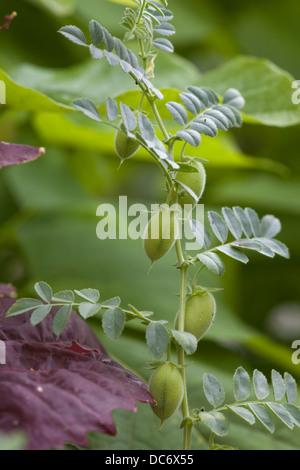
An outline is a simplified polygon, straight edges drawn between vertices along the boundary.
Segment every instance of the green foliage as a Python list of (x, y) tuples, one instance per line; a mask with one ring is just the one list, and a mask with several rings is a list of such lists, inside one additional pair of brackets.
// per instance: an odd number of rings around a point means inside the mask
[[(235, 372), (233, 379), (233, 393), (236, 401), (232, 404), (224, 404), (225, 400), (225, 392), (223, 387), (216, 377), (207, 373), (203, 375), (203, 388), (205, 396), (207, 400), (214, 409), (210, 411), (198, 410), (194, 410), (193, 415), (193, 419), (198, 423), (202, 423), (208, 427), (214, 435), (223, 437), (229, 433), (229, 425), (227, 417), (224, 413), (230, 411), (252, 426), (258, 420), (269, 432), (274, 433), (276, 418), (283, 424), (290, 429), (300, 425), (300, 409), (295, 404), (297, 392), (297, 387), (295, 379), (289, 374), (285, 373), (284, 379), (278, 371), (272, 369), (272, 392), (274, 401), (263, 401), (270, 396), (271, 391), (267, 379), (264, 374), (256, 369), (253, 372), (252, 381), (249, 375), (243, 367), (239, 367)], [(246, 401), (254, 391), (254, 396), (252, 401)], [(285, 398), (286, 401), (281, 401)]]
[[(248, 208), (243, 209), (238, 206), (236, 206), (231, 209), (227, 207), (222, 208), (222, 213), (223, 217), (214, 211), (208, 211), (208, 219), (213, 233), (222, 245), (207, 250), (210, 246), (210, 238), (208, 233), (204, 231), (204, 227), (200, 226), (198, 221), (192, 219), (191, 228), (198, 242), (204, 249), (203, 253), (198, 254), (192, 262), (196, 262), (198, 260), (213, 273), (219, 276), (223, 275), (225, 271), (224, 264), (218, 254), (214, 253), (214, 250), (220, 252), (245, 264), (249, 261), (248, 257), (241, 249), (251, 250), (271, 258), (275, 257), (276, 254), (284, 258), (289, 258), (289, 251), (286, 245), (274, 238), (281, 230), (281, 224), (278, 218), (272, 215), (265, 215), (260, 220), (255, 210)], [(233, 236), (233, 240), (228, 242), (229, 233)], [(241, 238), (243, 234), (247, 237)]]

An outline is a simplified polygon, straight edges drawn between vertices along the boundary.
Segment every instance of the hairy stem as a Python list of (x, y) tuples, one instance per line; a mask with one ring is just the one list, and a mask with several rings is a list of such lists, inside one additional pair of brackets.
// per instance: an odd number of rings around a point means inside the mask
[[(184, 331), (185, 311), (187, 288), (187, 273), (188, 265), (184, 263), (184, 259), (180, 239), (177, 239), (175, 244), (178, 261), (180, 264), (180, 299), (179, 320), (178, 331)], [(179, 345), (177, 349), (178, 363), (182, 367), (179, 369), (182, 378), (184, 389), (182, 404), (182, 419), (190, 417), (188, 402), (188, 398), (186, 382), (185, 367), (184, 368), (185, 360), (185, 354), (184, 349)], [(159, 113), (154, 100), (150, 96), (146, 95), (157, 123), (165, 139), (169, 140), (169, 135), (165, 127), (162, 119)], [(191, 444), (191, 435), (192, 425), (188, 422), (183, 429), (183, 450), (190, 450)], [(168, 174), (168, 180), (170, 184), (170, 178)]]
[(146, 55), (145, 52), (143, 43), (141, 39), (138, 40), (139, 43), (140, 51), (143, 63), (143, 67), (146, 72), (147, 65), (147, 62), (148, 60)]
[(164, 137), (164, 139), (168, 140), (169, 139), (169, 135), (165, 127), (161, 117), (158, 111), (156, 106), (155, 101), (148, 96), (148, 100), (152, 110), (155, 118), (162, 133)]
[[(188, 266), (184, 263), (184, 259), (182, 251), (181, 244), (179, 239), (176, 240), (176, 248), (178, 260), (181, 265), (180, 270), (180, 305), (178, 323), (178, 331), (184, 331), (185, 309), (186, 302), (187, 284), (187, 272)], [(185, 368), (184, 366), (185, 362), (185, 354), (184, 349), (180, 346), (178, 346), (177, 351), (178, 360), (178, 364), (181, 366), (180, 371), (183, 382), (184, 387), (184, 391), (182, 403), (182, 415), (183, 419), (190, 417), (189, 411), (187, 389), (186, 383)], [(190, 445), (192, 425), (188, 423), (184, 426), (183, 431), (183, 450), (190, 450)]]
[(193, 279), (192, 284), (192, 290), (194, 290), (196, 288), (197, 282), (198, 277), (200, 273), (204, 267), (204, 265), (201, 265), (197, 271)]

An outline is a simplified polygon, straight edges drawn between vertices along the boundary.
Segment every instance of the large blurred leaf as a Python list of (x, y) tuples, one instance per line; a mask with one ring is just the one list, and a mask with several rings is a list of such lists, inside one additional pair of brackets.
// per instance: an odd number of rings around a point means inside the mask
[(246, 105), (243, 112), (250, 122), (263, 123), (261, 124), (283, 127), (300, 123), (300, 105), (293, 104), (292, 99), (292, 84), (294, 80), (292, 76), (268, 60), (251, 57), (237, 57), (218, 68), (203, 75), (199, 82), (200, 85), (205, 85), (209, 86), (222, 94), (230, 87), (237, 88), (246, 100)]
[(0, 70), (0, 80), (4, 81), (6, 88), (6, 96), (7, 106), (21, 110), (34, 111), (42, 110), (50, 112), (64, 112), (69, 110), (70, 108), (61, 103), (56, 102), (55, 100), (45, 95), (41, 92), (34, 90), (31, 84), (27, 87), (22, 85), (20, 85), (10, 78), (4, 71)]

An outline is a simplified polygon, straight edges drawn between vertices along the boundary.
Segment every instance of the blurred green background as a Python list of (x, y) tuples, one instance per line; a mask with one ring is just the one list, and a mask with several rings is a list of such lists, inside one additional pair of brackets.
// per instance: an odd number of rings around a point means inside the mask
[[(34, 282), (44, 280), (56, 290), (94, 287), (100, 290), (103, 299), (119, 295), (125, 308), (128, 302), (141, 309), (154, 311), (155, 319), (164, 318), (171, 322), (177, 310), (178, 273), (173, 267), (176, 258), (172, 252), (148, 272), (149, 264), (140, 241), (116, 240), (99, 241), (96, 236), (96, 207), (103, 202), (117, 203), (119, 195), (127, 195), (130, 202), (153, 203), (163, 201), (162, 180), (159, 171), (145, 155), (139, 153), (117, 171), (119, 162), (113, 152), (113, 136), (87, 119), (69, 110), (72, 100), (85, 96), (93, 99), (100, 108), (108, 95), (129, 102), (133, 85), (124, 74), (88, 57), (85, 50), (70, 43), (56, 32), (64, 24), (75, 24), (86, 31), (89, 20), (95, 19), (120, 38), (124, 32), (120, 24), (125, 3), (96, 0), (1, 0), (0, 18), (14, 10), (18, 13), (9, 30), (0, 31), (0, 79), (7, 83), (7, 106), (0, 106), (0, 140), (46, 147), (46, 154), (37, 161), (0, 170), (0, 282), (13, 282), (21, 296), (32, 296)], [(220, 280), (205, 272), (202, 278), (203, 285), (223, 287), (224, 291), (217, 293), (218, 311), (215, 323), (201, 344), (187, 371), (191, 393), (191, 407), (201, 407), (204, 401), (200, 383), (203, 372), (213, 373), (224, 383), (231, 401), (231, 379), (236, 367), (242, 365), (250, 372), (257, 367), (269, 376), (271, 369), (286, 370), (300, 378), (300, 366), (292, 363), (291, 343), (300, 337), (299, 259), (300, 197), (300, 142), (299, 138), (300, 108), (291, 102), (293, 80), (300, 79), (299, 45), (300, 31), (298, 23), (300, 4), (294, 0), (280, 1), (188, 0), (169, 0), (177, 33), (173, 40), (176, 51), (175, 57), (161, 56), (156, 69), (156, 85), (166, 89), (166, 97), (193, 84), (210, 86), (220, 93), (232, 86), (240, 89), (246, 99), (245, 126), (213, 141), (204, 138), (199, 154), (210, 161), (207, 165), (208, 184), (203, 201), (207, 209), (219, 210), (223, 205), (253, 207), (260, 216), (270, 213), (281, 219), (283, 228), (279, 237), (291, 250), (291, 259), (270, 259), (250, 253), (250, 263), (245, 266), (226, 258), (226, 274)], [(119, 433), (116, 439), (91, 434), (92, 448), (180, 448), (181, 438), (175, 426), (181, 421), (178, 415), (172, 418), (158, 434), (156, 418), (144, 404), (136, 415), (116, 411)], [(98, 319), (90, 323), (112, 356), (145, 379), (150, 375), (144, 364), (151, 360), (144, 342), (144, 329), (130, 322), (124, 336), (115, 343), (103, 337)], [(279, 425), (274, 435), (268, 435), (259, 424), (254, 432), (249, 426), (233, 421), (232, 431), (225, 441), (240, 448), (283, 449), (299, 449), (299, 431), (288, 432)], [(202, 429), (194, 436), (196, 448), (205, 447), (206, 431)]]

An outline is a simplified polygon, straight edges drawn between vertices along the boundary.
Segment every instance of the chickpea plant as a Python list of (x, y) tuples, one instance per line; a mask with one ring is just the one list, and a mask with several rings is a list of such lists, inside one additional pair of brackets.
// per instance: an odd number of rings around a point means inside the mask
[[(243, 125), (240, 110), (244, 105), (244, 100), (238, 90), (230, 88), (222, 98), (210, 88), (190, 86), (179, 95), (180, 100), (164, 103), (179, 130), (174, 134), (169, 131), (158, 110), (157, 102), (164, 100), (163, 93), (153, 85), (156, 55), (160, 52), (171, 53), (175, 50), (169, 38), (176, 32), (171, 22), (173, 16), (166, 2), (135, 0), (136, 8), (126, 8), (122, 23), (125, 29), (124, 40), (112, 36), (105, 27), (94, 20), (89, 22), (90, 44), (82, 30), (72, 25), (62, 27), (59, 32), (78, 46), (84, 47), (94, 60), (106, 60), (109, 64), (132, 77), (134, 85), (140, 89), (140, 102), (137, 109), (108, 97), (106, 103), (106, 116), (101, 116), (95, 105), (87, 98), (78, 98), (73, 105), (88, 117), (115, 130), (115, 149), (121, 163), (130, 158), (142, 147), (149, 153), (165, 177), (166, 201), (151, 218), (147, 226), (143, 243), (145, 252), (152, 263), (156, 263), (172, 249), (176, 250), (178, 260), (176, 268), (180, 274), (179, 307), (171, 329), (163, 319), (151, 320), (151, 312), (142, 311), (131, 305), (126, 309), (122, 308), (119, 296), (102, 302), (97, 289), (69, 290), (53, 294), (51, 286), (44, 282), (38, 282), (34, 288), (41, 299), (19, 299), (7, 313), (8, 317), (32, 310), (31, 323), (35, 325), (42, 321), (54, 306), (60, 307), (53, 320), (53, 331), (58, 336), (67, 324), (72, 309), (76, 309), (85, 320), (102, 311), (102, 327), (108, 337), (115, 339), (121, 334), (128, 319), (137, 319), (145, 325), (146, 342), (154, 362), (149, 363), (153, 370), (148, 389), (158, 404), (152, 406), (162, 425), (181, 406), (182, 415), (183, 449), (190, 449), (192, 428), (202, 423), (211, 430), (209, 449), (228, 448), (214, 443), (214, 437), (228, 434), (230, 413), (252, 425), (257, 419), (268, 431), (273, 432), (275, 416), (290, 429), (300, 425), (300, 410), (295, 404), (298, 389), (294, 379), (288, 372), (283, 375), (273, 369), (271, 375), (271, 388), (264, 374), (255, 369), (252, 378), (241, 366), (233, 373), (233, 403), (225, 401), (224, 388), (215, 376), (205, 372), (203, 379), (203, 391), (212, 409), (204, 411), (203, 404), (193, 411), (189, 407), (185, 370), (188, 365), (185, 357), (195, 354), (199, 342), (207, 332), (218, 313), (215, 297), (217, 289), (200, 285), (198, 279), (202, 270), (207, 269), (217, 276), (223, 276), (225, 268), (221, 255), (225, 255), (243, 263), (250, 261), (242, 249), (255, 251), (272, 258), (276, 255), (289, 258), (288, 248), (275, 238), (281, 228), (280, 222), (273, 214), (260, 218), (252, 208), (223, 207), (220, 213), (209, 211), (207, 215), (216, 243), (212, 245), (210, 234), (193, 215), (193, 210), (183, 212), (201, 249), (195, 257), (185, 253), (179, 235), (179, 210), (188, 204), (191, 209), (198, 203), (203, 194), (206, 182), (205, 161), (188, 155), (188, 148), (200, 146), (202, 134), (213, 139), (219, 132)], [(135, 53), (125, 45), (132, 41), (138, 42), (139, 54)], [(171, 360), (172, 347), (178, 356), (175, 364)], [(194, 270), (191, 284), (187, 274)], [(146, 114), (145, 103), (150, 106), (151, 112)], [(152, 237), (153, 230), (158, 233), (158, 237)]]

